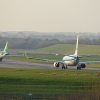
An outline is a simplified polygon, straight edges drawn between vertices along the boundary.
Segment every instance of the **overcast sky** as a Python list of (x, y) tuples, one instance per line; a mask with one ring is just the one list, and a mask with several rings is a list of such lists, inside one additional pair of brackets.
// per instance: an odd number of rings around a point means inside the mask
[(0, 31), (29, 31), (46, 32), (100, 32), (100, 0), (0, 0)]

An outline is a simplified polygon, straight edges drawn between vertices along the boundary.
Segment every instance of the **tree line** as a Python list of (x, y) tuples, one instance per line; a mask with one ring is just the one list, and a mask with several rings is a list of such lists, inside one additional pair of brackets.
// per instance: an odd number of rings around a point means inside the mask
[(6, 43), (7, 41), (9, 44), (9, 48), (12, 49), (36, 49), (45, 47), (53, 45), (63, 43), (61, 42), (57, 39), (50, 39), (52, 40), (44, 39), (46, 40), (38, 39), (33, 38), (35, 39), (31, 38), (29, 38), (29, 37), (25, 39), (23, 38), (12, 38), (4, 37), (0, 37), (0, 48), (4, 48), (4, 46)]
[[(29, 37), (24, 39), (25, 38), (12, 38), (4, 37), (0, 37), (0, 48), (4, 48), (4, 44), (5, 46), (6, 42), (9, 42), (9, 48), (12, 49), (37, 49), (50, 46), (57, 44), (76, 44), (76, 39), (72, 40), (74, 39), (69, 40), (65, 40), (61, 41), (57, 39), (53, 39), (49, 40), (49, 39), (42, 40), (41, 38), (39, 39)], [(92, 39), (92, 40), (88, 38), (83, 38), (85, 39), (79, 39), (79, 44), (83, 44), (94, 45), (100, 45), (100, 38), (96, 39)]]

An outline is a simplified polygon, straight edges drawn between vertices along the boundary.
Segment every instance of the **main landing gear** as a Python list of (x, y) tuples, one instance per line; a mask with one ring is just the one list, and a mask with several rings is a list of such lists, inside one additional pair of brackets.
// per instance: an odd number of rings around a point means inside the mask
[(81, 70), (81, 66), (79, 64), (77, 67), (77, 70)]
[(62, 64), (62, 69), (67, 69), (67, 65), (64, 66), (64, 64)]

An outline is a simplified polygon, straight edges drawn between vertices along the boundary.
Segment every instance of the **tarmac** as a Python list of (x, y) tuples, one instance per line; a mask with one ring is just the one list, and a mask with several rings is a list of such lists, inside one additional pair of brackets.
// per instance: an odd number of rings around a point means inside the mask
[[(52, 65), (54, 64), (47, 64), (49, 63), (45, 64), (41, 63), (43, 64), (39, 63), (36, 63), (26, 62), (14, 60), (5, 59), (5, 57), (1, 63), (0, 61), (0, 68), (18, 68), (31, 69), (40, 69), (53, 70), (65, 70), (61, 68), (62, 67), (56, 68)], [(100, 68), (86, 68), (88, 67), (84, 68), (85, 69), (82, 68), (81, 70), (85, 70), (96, 71), (100, 71)], [(77, 70), (77, 67), (75, 66), (68, 66), (68, 69), (64, 69), (67, 70)]]

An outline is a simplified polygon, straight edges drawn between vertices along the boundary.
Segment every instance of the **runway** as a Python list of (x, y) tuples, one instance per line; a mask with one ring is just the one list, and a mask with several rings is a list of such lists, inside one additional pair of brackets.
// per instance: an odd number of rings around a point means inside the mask
[[(62, 68), (61, 67), (57, 68), (54, 67), (53, 64), (47, 64), (49, 63), (46, 64), (34, 63), (19, 61), (6, 59), (3, 59), (2, 63), (1, 61), (0, 64), (0, 68), (18, 68), (31, 69), (40, 69), (53, 70), (62, 70)], [(85, 68), (83, 69), (82, 70), (98, 71), (100, 71), (100, 68)], [(64, 69), (67, 70), (76, 70), (77, 69), (76, 66), (69, 67), (68, 65), (68, 69)]]

